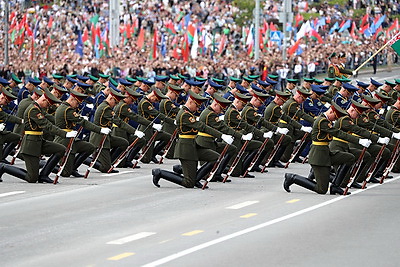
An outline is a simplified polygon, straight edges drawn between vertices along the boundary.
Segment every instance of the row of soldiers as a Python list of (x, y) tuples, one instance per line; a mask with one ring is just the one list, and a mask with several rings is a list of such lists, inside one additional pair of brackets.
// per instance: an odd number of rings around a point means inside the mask
[[(29, 77), (23, 88), (16, 90), (18, 80), (14, 75), (10, 81), (0, 80), (5, 106), (18, 96), (19, 105), (15, 116), (2, 110), (2, 122), (15, 123), (14, 132), (2, 131), (2, 144), (9, 143), (4, 147), (3, 160), (12, 151), (22, 136), (19, 157), (25, 161), (26, 169), (17, 168), (5, 162), (1, 164), (0, 170), (30, 182), (54, 182), (47, 176), (56, 169), (70, 139), (74, 140), (71, 151), (61, 175), (80, 177), (78, 169), (81, 164), (94, 162), (94, 167), (102, 172), (116, 171), (112, 166), (121, 155), (126, 155), (117, 167), (140, 167), (132, 163), (133, 159), (139, 157), (142, 163), (158, 162), (157, 155), (164, 151), (167, 158), (178, 158), (181, 164), (174, 166), (173, 171), (153, 169), (153, 183), (157, 186), (162, 178), (186, 187), (202, 187), (200, 180), (205, 179), (212, 170), (212, 181), (229, 181), (222, 176), (230, 167), (229, 176), (255, 177), (248, 172), (261, 171), (260, 167), (268, 163), (269, 167), (283, 167), (282, 162), (291, 161), (295, 155), (299, 161), (300, 152), (293, 156), (294, 147), (305, 156), (310, 146), (309, 162), (313, 168), (307, 181), (317, 180), (313, 190), (319, 193), (327, 193), (331, 166), (335, 167), (336, 174), (331, 187), (331, 193), (344, 193), (340, 188), (345, 182), (348, 169), (361, 150), (359, 146), (369, 146), (358, 181), (363, 181), (370, 161), (374, 159), (383, 144), (387, 147), (375, 175), (384, 168), (394, 146), (388, 143), (389, 137), (399, 138), (396, 126), (380, 126), (380, 113), (371, 120), (370, 115), (390, 98), (382, 92), (374, 93), (372, 87), (367, 90), (358, 89), (362, 103), (348, 98), (343, 92), (352, 92), (355, 87), (346, 78), (327, 78), (323, 81), (308, 78), (300, 87), (296, 86), (297, 80), (289, 79), (286, 90), (282, 91), (273, 90), (278, 76), (271, 75), (264, 81), (259, 80), (257, 75), (238, 78), (230, 77), (225, 95), (219, 94), (225, 87), (223, 80), (183, 76), (157, 76), (154, 82), (139, 77), (115, 80), (100, 73), (100, 77), (68, 76), (62, 84), (64, 77), (56, 75), (51, 79), (45, 77), (40, 81)], [(350, 130), (343, 128), (347, 125), (358, 126), (370, 130), (361, 134), (356, 131), (349, 142), (348, 137)], [(303, 184), (295, 174), (287, 174), (284, 187), (288, 191), (292, 183)], [(346, 105), (346, 109), (356, 109), (360, 117), (352, 118), (339, 105)], [(40, 155), (50, 155), (49, 159), (40, 172)], [(339, 162), (325, 159), (330, 152), (338, 156)], [(98, 157), (89, 158), (98, 147)], [(352, 150), (352, 158), (341, 155)], [(348, 142), (356, 143), (354, 150)], [(339, 121), (339, 117), (343, 119), (333, 125), (330, 121)], [(89, 131), (84, 134), (79, 126)], [(330, 144), (332, 136), (339, 135)], [(347, 132), (346, 137), (341, 136), (343, 132)], [(388, 129), (386, 133), (379, 127)], [(393, 113), (391, 108), (386, 115)], [(360, 186), (354, 181), (354, 187)], [(204, 94), (199, 96), (203, 88)], [(199, 161), (203, 165), (198, 168)], [(337, 147), (333, 146), (337, 140)]]

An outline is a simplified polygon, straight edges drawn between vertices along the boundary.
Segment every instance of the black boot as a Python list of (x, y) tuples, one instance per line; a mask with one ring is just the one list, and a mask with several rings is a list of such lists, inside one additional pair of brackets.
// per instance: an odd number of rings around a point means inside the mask
[[(229, 162), (231, 157), (230, 155), (225, 155), (221, 161), (221, 162), (211, 181), (212, 182), (217, 182), (215, 181), (222, 182), (224, 179), (221, 174)], [(231, 182), (231, 180), (229, 179), (227, 179), (226, 182)]]
[(251, 168), (251, 172), (261, 172), (262, 169), (259, 167), (261, 163), (265, 157), (267, 153), (265, 150), (260, 153), (259, 157), (255, 163), (252, 169)]
[(173, 165), (173, 171), (178, 174), (181, 175), (183, 174), (182, 166), (180, 165)]
[(55, 182), (53, 180), (49, 178), (49, 175), (58, 163), (61, 157), (61, 155), (57, 154), (53, 154), (49, 159), (46, 164), (41, 171), (39, 175), (38, 182), (41, 183), (51, 183)]
[(11, 165), (5, 164), (1, 164), (0, 167), (0, 179), (1, 181), (1, 176), (5, 173), (9, 174), (13, 176), (21, 179), (25, 181), (27, 181), (26, 178), (27, 171), (21, 168), (16, 167)]
[[(258, 151), (254, 151), (250, 153), (244, 158), (242, 166), (242, 171), (241, 175), (243, 176), (246, 171), (249, 167), (251, 163), (257, 152)], [(248, 173), (247, 174), (244, 178), (255, 178), (255, 176)]]
[(315, 180), (315, 177), (313, 169), (311, 167), (310, 172), (307, 178), (308, 180), (313, 181)]
[[(134, 166), (132, 162), (135, 157), (136, 157), (139, 152), (141, 148), (142, 147), (136, 146), (128, 153), (128, 157), (127, 155), (126, 160), (124, 167), (127, 168), (132, 168)], [(135, 168), (140, 168), (140, 166), (136, 165)]]
[[(338, 195), (343, 195), (344, 192), (342, 188), (340, 188), (340, 186), (343, 180), (347, 174), (350, 169), (350, 166), (345, 165), (341, 165), (338, 169), (335, 177), (330, 187), (330, 193), (331, 195), (340, 194)], [(351, 192), (346, 193), (349, 195), (350, 193)]]
[(156, 157), (163, 149), (165, 147), (166, 143), (165, 141), (161, 141), (156, 144), (158, 145), (155, 145), (152, 156), (151, 161), (157, 164), (159, 163), (158, 159)]
[(283, 154), (284, 154), (286, 147), (279, 146), (278, 150), (269, 166), (270, 167), (284, 168), (284, 165), (279, 161)]
[(120, 147), (116, 147), (118, 148), (113, 149), (113, 151), (111, 151), (111, 162), (113, 162), (120, 156), (123, 151)]
[(284, 189), (288, 192), (291, 192), (289, 187), (293, 184), (296, 184), (300, 186), (315, 192), (315, 188), (316, 184), (314, 181), (311, 181), (305, 177), (299, 175), (288, 173), (285, 174), (285, 179), (283, 185)]
[(74, 177), (84, 177), (84, 175), (80, 174), (78, 171), (78, 169), (82, 164), (91, 154), (90, 152), (85, 152), (78, 154), (75, 158), (74, 164), (73, 166), (73, 170), (71, 174)]
[(208, 162), (204, 164), (198, 169), (196, 176), (196, 180), (195, 187), (200, 188), (204, 187), (200, 181), (200, 180), (205, 179), (206, 179), (209, 173), (212, 169), (215, 162)]
[[(372, 177), (376, 178), (378, 178), (373, 180), (378, 180), (376, 181), (381, 182), (377, 179), (380, 179), (383, 175), (383, 173), (387, 165), (388, 161), (386, 160), (381, 160), (379, 163), (379, 164), (375, 173)], [(389, 176), (388, 174), (388, 177), (385, 178), (389, 178)], [(392, 177), (390, 177), (390, 178), (394, 178)], [(371, 182), (372, 178), (370, 181)]]
[(11, 154), (11, 153), (15, 148), (17, 144), (18, 143), (9, 143), (4, 147), (3, 151), (3, 155), (2, 162), (3, 160), (6, 164), (7, 162), (6, 158)]
[(158, 183), (161, 178), (165, 179), (165, 180), (169, 181), (178, 185), (181, 185), (183, 180), (183, 177), (175, 173), (159, 169), (159, 168), (152, 170), (153, 179), (153, 183), (156, 187), (160, 187), (159, 183)]

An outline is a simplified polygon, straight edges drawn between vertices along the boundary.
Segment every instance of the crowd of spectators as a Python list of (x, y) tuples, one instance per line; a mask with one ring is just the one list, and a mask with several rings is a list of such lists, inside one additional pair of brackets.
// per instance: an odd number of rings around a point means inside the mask
[[(110, 73), (116, 76), (141, 76), (151, 78), (155, 75), (185, 73), (192, 75), (221, 77), (226, 76), (237, 76), (260, 73), (267, 67), (269, 74), (280, 69), (289, 69), (289, 75), (311, 76), (325, 71), (328, 65), (328, 55), (335, 51), (346, 52), (349, 68), (356, 68), (386, 41), (383, 34), (376, 40), (366, 38), (361, 34), (356, 41), (347, 32), (328, 35), (330, 25), (320, 28), (319, 32), (325, 41), (322, 45), (310, 38), (301, 45), (302, 53), (290, 55), (286, 60), (282, 60), (282, 49), (274, 42), (267, 42), (262, 50), (260, 59), (256, 61), (249, 56), (242, 28), (235, 22), (235, 18), (244, 12), (231, 1), (209, 1), (153, 0), (147, 1), (121, 0), (120, 17), (121, 29), (128, 24), (136, 27), (132, 37), (126, 40), (122, 38), (119, 45), (110, 49), (106, 56), (97, 57), (89, 35), (89, 41), (84, 46), (82, 57), (75, 52), (78, 32), (91, 31), (94, 17), (98, 18), (97, 24), (103, 33), (109, 24), (109, 1), (101, 0), (79, 0), (33, 1), (10, 1), (10, 14), (21, 20), (27, 13), (27, 24), (34, 33), (34, 50), (32, 46), (31, 37), (25, 36), (24, 42), (21, 46), (11, 43), (9, 54), (9, 66), (0, 65), (0, 72), (16, 72), (20, 77), (33, 76), (45, 76), (54, 73), (66, 74), (77, 73), (90, 73), (95, 75), (99, 72)], [(293, 6), (295, 14), (306, 11), (330, 18), (331, 23), (352, 18), (355, 9), (365, 8), (373, 21), (375, 15), (387, 14), (384, 26), (388, 27), (393, 21), (393, 16), (400, 13), (399, 1), (384, 1), (354, 0), (348, 1), (347, 6), (331, 5), (324, 3), (317, 5), (311, 1), (299, 1)], [(214, 39), (215, 45), (210, 44), (205, 53), (186, 62), (181, 55), (183, 41), (188, 19)], [(262, 1), (263, 20), (280, 27), (278, 20), (282, 1)], [(397, 63), (397, 56), (390, 48), (380, 53), (378, 63), (389, 64)], [(159, 34), (157, 58), (150, 59), (152, 35), (156, 29)], [(145, 48), (138, 48), (137, 43), (139, 32), (143, 27), (145, 34)], [(220, 54), (218, 46), (223, 34), (228, 38), (225, 48)], [(167, 32), (166, 26), (170, 21), (174, 23), (177, 34), (173, 35)], [(3, 23), (0, 32), (0, 47), (5, 47), (5, 33)], [(160, 55), (162, 33), (167, 47), (165, 56)], [(0, 0), (0, 19), (4, 20), (4, 0)], [(241, 39), (240, 48), (236, 50), (234, 42), (239, 33)], [(293, 73), (296, 65), (301, 65), (301, 73)], [(4, 53), (0, 54), (0, 62), (4, 61)], [(249, 27), (252, 22), (250, 18), (245, 26)]]

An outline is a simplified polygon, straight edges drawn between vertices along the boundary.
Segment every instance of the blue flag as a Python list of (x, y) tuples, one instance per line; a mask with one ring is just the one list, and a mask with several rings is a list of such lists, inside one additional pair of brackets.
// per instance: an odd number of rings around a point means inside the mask
[(337, 21), (330, 30), (329, 34), (331, 34), (337, 29), (339, 29), (339, 25)]
[(349, 20), (351, 19), (347, 20), (339, 30), (339, 34), (340, 33), (347, 29), (351, 27), (351, 20)]
[(79, 54), (81, 58), (82, 56), (83, 58), (83, 45), (85, 44), (83, 44), (81, 31), (78, 31), (78, 36), (77, 43), (75, 49), (75, 53)]

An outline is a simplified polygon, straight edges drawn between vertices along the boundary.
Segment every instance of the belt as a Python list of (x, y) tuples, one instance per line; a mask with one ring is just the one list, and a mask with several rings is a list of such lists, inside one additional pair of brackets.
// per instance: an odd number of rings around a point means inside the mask
[(63, 131), (70, 132), (73, 130), (71, 129), (62, 129)]
[(333, 137), (333, 140), (345, 143), (350, 143), (347, 141), (343, 140), (339, 138)]
[(43, 132), (41, 131), (26, 131), (23, 133), (30, 135), (43, 135)]
[(281, 119), (279, 121), (280, 123), (284, 123), (287, 124), (287, 122)]
[(197, 136), (195, 135), (179, 135), (179, 138), (186, 139), (193, 139)]
[(352, 133), (350, 134), (357, 137), (361, 137), (361, 136), (354, 133)]
[(215, 137), (211, 135), (203, 132), (198, 132), (198, 135), (206, 137), (210, 137), (213, 138)]
[(114, 127), (119, 127), (115, 124), (111, 125)]
[(321, 146), (325, 145), (329, 145), (329, 142), (322, 142), (316, 141), (312, 141), (313, 146), (314, 145)]

